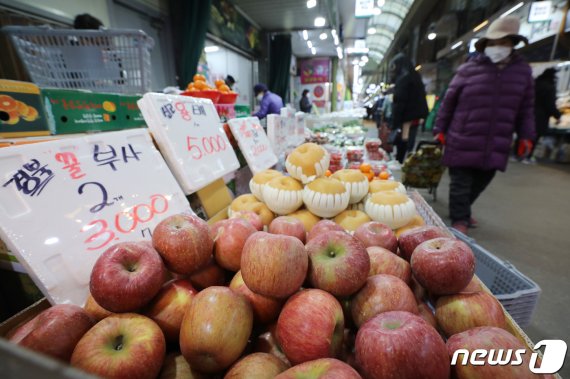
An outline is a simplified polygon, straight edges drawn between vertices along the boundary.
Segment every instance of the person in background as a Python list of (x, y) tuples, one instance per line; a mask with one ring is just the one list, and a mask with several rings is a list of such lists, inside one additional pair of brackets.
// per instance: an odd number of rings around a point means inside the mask
[(310, 90), (306, 89), (302, 91), (302, 97), (300, 101), (300, 109), (301, 111), (306, 113), (310, 113), (312, 109), (312, 104), (309, 97), (309, 91)]
[(548, 130), (550, 117), (554, 117), (559, 123), (561, 116), (561, 114), (556, 105), (556, 68), (548, 68), (539, 76), (535, 79), (535, 114), (536, 138), (534, 141), (533, 146), (528, 158), (524, 159), (522, 163), (533, 163), (537, 160), (533, 157), (534, 150), (540, 138), (546, 134)]
[(234, 86), (236, 82), (233, 76), (229, 75), (227, 75), (225, 79), (225, 84), (231, 89), (229, 90), (233, 90), (233, 86)]
[(262, 83), (259, 83), (254, 86), (254, 94), (256, 98), (260, 104), (260, 110), (252, 115), (261, 119), (265, 118), (269, 114), (280, 114), (280, 111), (284, 106), (282, 98), (278, 95), (269, 91), (266, 85)]
[[(426, 118), (428, 111), (425, 88), (420, 75), (413, 66), (411, 60), (401, 53), (396, 55), (389, 65), (390, 74), (395, 83), (392, 107), (392, 129), (401, 130), (401, 132), (395, 143), (397, 150), (396, 159), (402, 164), (408, 150), (408, 141), (414, 137), (421, 120)], [(413, 134), (412, 138), (409, 137)]]
[(514, 17), (503, 17), (493, 22), (489, 27), (485, 36), (477, 41), (475, 48), (481, 53), (460, 66), (450, 84), (438, 114), (434, 131), (437, 140), (444, 144), (443, 164), (449, 167), (450, 182), (449, 201), (449, 210), (453, 228), (467, 234), (468, 227), (474, 227), (476, 222), (471, 213), (471, 206), (492, 180), (497, 170), (504, 171), (506, 168), (514, 131), (520, 137), (519, 156), (529, 153), (535, 136), (534, 117), (534, 84), (530, 66), (513, 49), (521, 41), (527, 43), (527, 39), (519, 34), (520, 21)]
[(86, 14), (81, 14), (76, 16), (74, 20), (74, 27), (75, 29), (98, 30), (99, 28), (104, 26), (102, 22), (98, 19), (89, 14), (85, 13)]

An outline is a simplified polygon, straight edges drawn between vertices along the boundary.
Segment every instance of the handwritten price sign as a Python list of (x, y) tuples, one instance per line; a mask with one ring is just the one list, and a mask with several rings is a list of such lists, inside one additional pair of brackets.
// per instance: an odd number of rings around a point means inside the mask
[(153, 144), (147, 130), (138, 129), (120, 132), (104, 133), (86, 137), (60, 140), (0, 149), (0, 238), (5, 241), (51, 303), (71, 303), (82, 305), (86, 298), (92, 265), (105, 249), (117, 242), (150, 239), (152, 230), (163, 219), (172, 214), (191, 211), (184, 194)]
[(209, 99), (201, 99), (184, 96), (179, 96), (147, 93), (138, 103), (147, 124), (152, 132), (168, 163), (186, 194), (193, 193), (229, 173), (239, 168), (239, 162), (226, 136), (214, 105)]
[(236, 139), (241, 150), (251, 170), (254, 174), (272, 167), (276, 164), (278, 160), (270, 145), (269, 140), (261, 125), (257, 117), (232, 119), (228, 121), (231, 130), (233, 135)]

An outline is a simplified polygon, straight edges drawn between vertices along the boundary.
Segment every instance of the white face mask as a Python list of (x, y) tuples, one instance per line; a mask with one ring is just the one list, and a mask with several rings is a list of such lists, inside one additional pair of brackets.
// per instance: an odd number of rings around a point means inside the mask
[(511, 53), (512, 52), (512, 48), (507, 46), (490, 46), (485, 48), (484, 52), (490, 59), (493, 63), (497, 63), (502, 61), (506, 59)]
[(261, 93), (257, 95), (256, 98), (260, 103), (263, 98), (264, 94), (262, 93)]

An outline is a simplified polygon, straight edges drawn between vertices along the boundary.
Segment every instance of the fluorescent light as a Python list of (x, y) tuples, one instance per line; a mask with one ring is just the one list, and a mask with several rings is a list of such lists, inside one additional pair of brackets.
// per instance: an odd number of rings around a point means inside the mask
[(501, 15), (500, 18), (506, 17), (507, 16), (514, 12), (520, 8), (524, 5), (524, 2), (521, 2), (516, 5)]
[(460, 41), (451, 46), (451, 50), (453, 50), (459, 47), (463, 44), (463, 41)]
[(314, 23), (315, 27), (321, 27), (325, 26), (326, 22), (325, 18), (320, 16), (315, 18)]
[(207, 53), (211, 53), (215, 52), (219, 50), (219, 47), (214, 45), (215, 46), (206, 46), (204, 49), (205, 52)]
[(333, 38), (338, 36), (337, 35), (336, 29), (332, 29), (331, 32), (331, 36), (332, 34)]
[(341, 47), (339, 45), (336, 50), (337, 50), (337, 54), (339, 59), (343, 59), (343, 52)]
[(422, 67), (422, 65), (417, 65), (415, 68), (416, 71), (420, 71)]
[(357, 59), (354, 59), (352, 62), (353, 65), (357, 65), (361, 62)]
[(308, 34), (307, 30), (303, 30), (302, 32), (303, 38), (304, 40), (308, 40), (309, 36), (308, 38)]
[(385, 4), (385, 0), (378, 0), (378, 7), (383, 7)]
[(334, 35), (333, 37), (334, 43), (335, 45), (339, 45), (339, 39), (337, 35)]
[(369, 52), (369, 48), (357, 48), (353, 47), (351, 48), (347, 48), (347, 54), (366, 54)]
[(374, 16), (375, 15), (380, 15), (382, 12), (380, 8), (374, 8), (372, 12)]
[(489, 22), (490, 21), (486, 20), (484, 21), (478, 25), (473, 29), (473, 32), (477, 32), (486, 26)]
[(312, 55), (316, 55), (316, 48), (314, 47), (312, 47), (311, 50)]
[(319, 38), (322, 40), (326, 40), (328, 36), (326, 32), (324, 32), (320, 34)]
[(432, 33), (429, 33), (427, 37), (429, 41), (430, 40), (434, 40), (437, 36), (438, 35), (434, 32), (430, 32)]
[(361, 61), (366, 62), (370, 61), (368, 60), (370, 59), (366, 56), (362, 56), (361, 59)]
[(368, 29), (367, 32), (368, 34), (372, 35), (376, 33), (376, 28), (372, 27)]
[(312, 42), (310, 40), (308, 41), (307, 42), (308, 47), (310, 50), (313, 46)]
[(317, 1), (315, 0), (308, 0), (306, 4), (308, 9), (313, 8), (317, 5)]

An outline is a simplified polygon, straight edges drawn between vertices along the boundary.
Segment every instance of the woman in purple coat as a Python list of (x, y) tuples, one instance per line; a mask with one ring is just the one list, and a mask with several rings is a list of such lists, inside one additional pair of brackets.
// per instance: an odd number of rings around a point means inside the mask
[(453, 227), (464, 233), (476, 224), (471, 214), (471, 206), (491, 181), (497, 170), (505, 171), (513, 138), (515, 132), (519, 139), (519, 156), (530, 152), (535, 135), (534, 114), (534, 83), (529, 65), (512, 49), (521, 41), (527, 43), (526, 38), (518, 34), (520, 24), (518, 19), (513, 17), (505, 17), (492, 22), (485, 36), (476, 43), (476, 49), (480, 54), (461, 66), (451, 82), (438, 115), (434, 132), (438, 140), (445, 144), (443, 163), (449, 167), (450, 183), (449, 209)]

